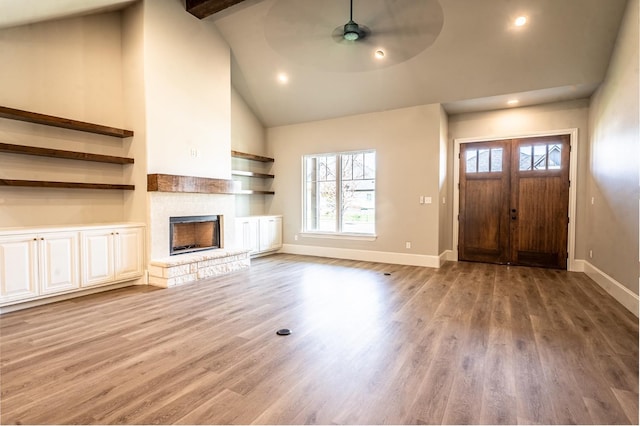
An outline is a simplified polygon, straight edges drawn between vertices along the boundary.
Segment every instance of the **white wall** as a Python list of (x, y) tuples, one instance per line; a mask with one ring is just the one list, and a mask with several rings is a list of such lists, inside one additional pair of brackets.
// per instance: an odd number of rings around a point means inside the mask
[[(588, 159), (588, 100), (579, 100), (528, 107), (514, 108), (484, 112), (453, 115), (449, 116), (449, 136), (451, 145), (456, 139), (465, 138), (483, 138), (487, 139), (518, 136), (541, 132), (574, 128), (578, 128), (578, 135), (577, 182), (572, 182), (576, 187), (576, 249), (575, 258), (580, 259), (585, 259), (586, 229), (586, 198)], [(450, 164), (451, 171), (456, 160), (452, 158)]]
[(231, 117), (230, 53), (229, 48), (214, 26), (187, 13), (180, 0), (147, 0), (144, 4), (144, 52), (148, 169), (148, 174), (161, 173), (226, 179), (230, 179), (230, 127)]
[(448, 143), (448, 115), (442, 107), (440, 109), (440, 122), (439, 155), (440, 159), (439, 164), (439, 242), (439, 248), (438, 252), (442, 255), (452, 250), (452, 211), (453, 201), (451, 189), (452, 181), (452, 169), (449, 163), (453, 153), (453, 149), (452, 145)]
[[(225, 179), (231, 179), (231, 108), (230, 49), (213, 25), (188, 14), (180, 0), (145, 0), (143, 10), (143, 48), (145, 131), (148, 174), (159, 173)], [(192, 215), (224, 215), (224, 248), (235, 247), (235, 195), (185, 194), (151, 192), (147, 194), (147, 213), (150, 259), (164, 258), (169, 254), (169, 217)]]
[(588, 165), (590, 175), (587, 196), (595, 202), (588, 204), (586, 249), (593, 251), (593, 258), (587, 261), (637, 295), (639, 276), (638, 271), (639, 169), (639, 77), (638, 73), (639, 49), (639, 23), (638, 0), (630, 0), (621, 28), (605, 81), (592, 98), (589, 117), (590, 138), (589, 142), (590, 158)]
[[(257, 155), (266, 156), (266, 131), (264, 127), (237, 91), (232, 86), (231, 97), (231, 146), (233, 150)], [(271, 195), (245, 195), (236, 197), (236, 216), (263, 215), (266, 211), (266, 203), (271, 200)], [(242, 159), (232, 158), (232, 169), (241, 170), (247, 170), (265, 173), (271, 173), (271, 163), (261, 163)], [(242, 189), (271, 189), (272, 181), (239, 176), (234, 176), (233, 180), (240, 181)]]
[[(275, 181), (275, 193), (268, 214), (283, 214), (283, 242), (288, 250), (342, 257), (358, 254), (365, 258), (401, 263), (430, 264), (439, 254), (439, 183), (441, 107), (435, 104), (267, 129), (267, 152), (277, 160), (274, 165)], [(302, 156), (308, 154), (355, 150), (375, 149), (377, 153), (376, 198), (376, 227), (377, 239), (373, 241), (361, 241), (313, 238), (301, 235), (302, 177)], [(419, 204), (420, 195), (432, 197), (433, 204)], [(411, 242), (412, 249), (404, 248), (407, 241)], [(379, 256), (380, 252), (391, 254), (385, 258)]]
[[(114, 12), (29, 25), (0, 30), (0, 105), (20, 109), (122, 128), (125, 123), (122, 82), (121, 14)], [(123, 203), (123, 191), (114, 190), (42, 189), (1, 186), (0, 191), (0, 227), (11, 226), (82, 224), (101, 222), (117, 222), (124, 220)], [(127, 174), (132, 166), (124, 166), (0, 153), (0, 177), (10, 179), (68, 181), (99, 183), (129, 183)], [(2, 142), (127, 157), (129, 141), (116, 138), (4, 119), (0, 119), (0, 138)]]

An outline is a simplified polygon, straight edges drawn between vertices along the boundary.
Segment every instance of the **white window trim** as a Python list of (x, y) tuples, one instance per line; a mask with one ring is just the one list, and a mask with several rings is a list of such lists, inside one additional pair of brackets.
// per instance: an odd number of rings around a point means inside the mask
[(326, 232), (316, 232), (304, 231), (299, 233), (300, 236), (308, 238), (329, 239), (351, 240), (362, 241), (375, 241), (377, 238), (377, 234), (364, 234), (348, 233)]
[[(359, 233), (319, 231), (309, 231), (305, 230), (306, 226), (305, 212), (306, 208), (305, 190), (306, 182), (306, 157), (318, 156), (329, 156), (333, 155), (338, 156), (351, 154), (372, 152), (376, 154), (376, 175), (374, 179), (375, 183), (374, 190), (377, 194), (377, 153), (375, 148), (368, 149), (310, 154), (303, 154), (302, 159), (302, 201), (301, 218), (302, 230), (299, 234), (304, 237), (326, 239), (358, 240), (361, 241), (374, 241), (378, 238), (375, 230), (371, 233)], [(336, 175), (341, 174), (341, 161), (336, 161)], [(337, 191), (338, 203), (342, 204), (341, 195), (341, 191)], [(336, 216), (336, 226), (340, 227), (340, 217)], [(335, 182), (342, 183), (341, 179)], [(373, 223), (375, 227), (377, 221)]]

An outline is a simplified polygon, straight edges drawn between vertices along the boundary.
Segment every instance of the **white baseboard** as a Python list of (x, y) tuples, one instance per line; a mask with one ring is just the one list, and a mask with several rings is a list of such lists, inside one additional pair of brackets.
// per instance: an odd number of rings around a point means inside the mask
[(421, 255), (390, 252), (386, 252), (363, 250), (338, 248), (290, 244), (283, 244), (282, 249), (278, 252), (282, 253), (325, 257), (343, 259), (384, 263), (439, 268), (441, 264), (440, 256)]
[(582, 262), (584, 273), (592, 279), (620, 303), (637, 317), (639, 316), (639, 296), (631, 291), (611, 277), (588, 262), (589, 261), (575, 261), (577, 262)]
[(41, 298), (33, 300), (20, 302), (0, 307), (0, 314), (3, 314), (29, 308), (75, 298), (106, 291), (113, 290), (134, 285), (133, 281), (128, 281), (119, 283), (85, 289), (83, 290), (58, 295), (48, 296), (42, 296)]
[(446, 250), (440, 254), (439, 259), (439, 265), (441, 266), (447, 261), (457, 261), (457, 258), (452, 250)]

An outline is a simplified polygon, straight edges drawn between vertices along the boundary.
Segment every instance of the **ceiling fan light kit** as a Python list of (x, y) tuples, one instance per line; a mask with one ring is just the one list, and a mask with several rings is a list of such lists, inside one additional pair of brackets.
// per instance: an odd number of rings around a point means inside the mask
[(351, 20), (346, 24), (344, 26), (344, 34), (343, 36), (345, 40), (351, 41), (355, 41), (359, 39), (360, 37), (360, 33), (358, 24)]

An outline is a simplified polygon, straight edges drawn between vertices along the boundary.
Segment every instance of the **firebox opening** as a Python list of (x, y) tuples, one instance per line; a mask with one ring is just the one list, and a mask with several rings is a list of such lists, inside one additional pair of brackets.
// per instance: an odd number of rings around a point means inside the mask
[(220, 223), (219, 216), (215, 215), (209, 216), (198, 216), (170, 217), (170, 255), (174, 255), (212, 249), (216, 248), (220, 248)]

